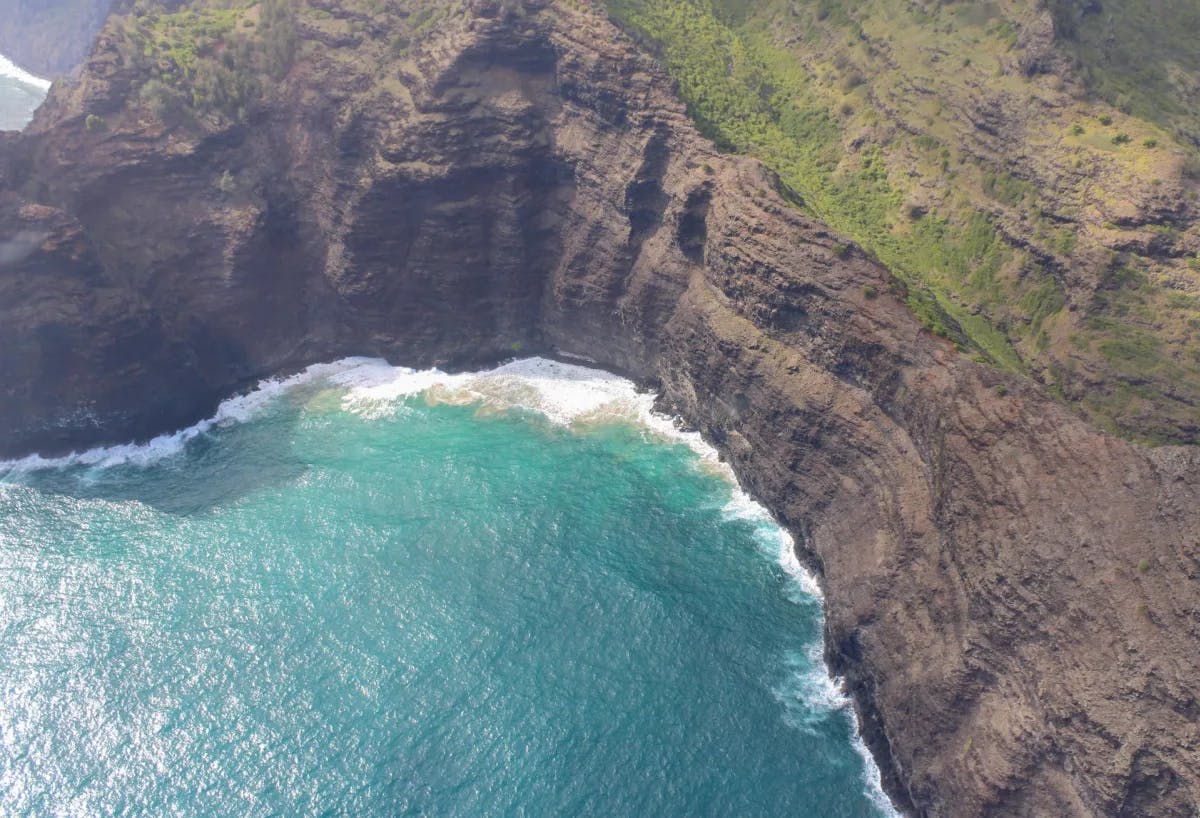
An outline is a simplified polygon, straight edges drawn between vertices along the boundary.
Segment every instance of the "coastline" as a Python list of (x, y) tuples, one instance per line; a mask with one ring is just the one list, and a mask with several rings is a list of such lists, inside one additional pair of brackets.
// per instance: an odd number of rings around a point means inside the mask
[[(848, 687), (844, 675), (832, 670), (825, 595), (819, 571), (813, 571), (814, 558), (764, 504), (752, 497), (720, 450), (677, 416), (658, 409), (659, 394), (627, 376), (588, 360), (562, 353), (510, 359), (489, 368), (444, 371), (435, 368), (420, 370), (390, 364), (382, 358), (352, 357), (311, 365), (291, 374), (260, 380), (254, 387), (222, 400), (214, 413), (185, 428), (157, 435), (145, 441), (97, 447), (60, 456), (46, 457), (36, 454), (0, 462), (0, 486), (16, 473), (77, 466), (103, 468), (125, 465), (144, 465), (182, 453), (188, 442), (218, 427), (249, 421), (265, 408), (293, 390), (324, 381), (346, 390), (341, 401), (342, 409), (373, 418), (401, 398), (424, 394), (439, 401), (533, 410), (555, 425), (612, 421), (629, 423), (661, 440), (686, 446), (698, 457), (698, 465), (723, 479), (731, 488), (725, 514), (767, 527), (778, 543), (776, 559), (782, 572), (801, 594), (819, 603), (822, 633), (818, 663), (825, 676), (814, 683), (820, 690), (819, 697), (830, 711), (845, 711), (850, 722), (853, 748), (863, 763), (863, 794), (888, 818), (904, 815), (885, 782), (884, 770), (891, 769), (891, 759), (877, 755), (863, 729), (862, 704)], [(512, 390), (512, 381), (526, 389)]]
[(27, 71), (5, 56), (0, 55), (0, 77), (10, 78), (39, 89), (44, 92), (49, 90), (54, 81), (34, 75)]

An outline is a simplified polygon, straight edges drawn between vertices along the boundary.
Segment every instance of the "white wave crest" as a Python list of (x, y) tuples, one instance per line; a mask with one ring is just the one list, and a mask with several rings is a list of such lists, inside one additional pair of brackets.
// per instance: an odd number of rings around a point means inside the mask
[(333, 363), (314, 365), (291, 377), (263, 380), (250, 392), (222, 401), (213, 416), (176, 432), (160, 435), (144, 443), (132, 443), (98, 447), (58, 457), (45, 457), (35, 454), (16, 460), (0, 461), (0, 476), (9, 476), (39, 470), (77, 466), (90, 466), (105, 468), (127, 464), (138, 465), (149, 465), (182, 452), (187, 442), (215, 428), (248, 421), (293, 388), (332, 375), (345, 366), (361, 359), (349, 359)]
[(902, 818), (883, 788), (881, 770), (862, 737), (861, 725), (851, 699), (846, 692), (843, 679), (832, 674), (824, 659), (822, 642), (812, 644), (805, 653), (790, 653), (784, 657), (789, 671), (788, 678), (773, 691), (784, 708), (786, 722), (796, 729), (811, 731), (828, 718), (844, 716), (849, 720), (852, 731), (851, 739), (853, 748), (862, 761), (862, 780), (866, 796), (881, 815), (887, 818)]
[(861, 726), (857, 714), (853, 708), (848, 708), (853, 724), (852, 744), (863, 763), (863, 779), (866, 786), (866, 793), (869, 799), (879, 812), (886, 818), (904, 818), (884, 790), (882, 783), (882, 774), (875, 759), (862, 737)]
[(831, 676), (824, 662), (821, 643), (813, 643), (804, 653), (792, 652), (785, 655), (785, 663), (789, 670), (789, 675), (786, 681), (775, 689), (775, 695), (785, 707), (789, 723), (798, 728), (806, 729), (828, 718), (830, 714), (848, 708), (850, 702), (839, 679)]
[(0, 55), (0, 76), (15, 79), (19, 81), (36, 87), (44, 91), (48, 90), (53, 85), (51, 81), (34, 75), (21, 68), (4, 56)]

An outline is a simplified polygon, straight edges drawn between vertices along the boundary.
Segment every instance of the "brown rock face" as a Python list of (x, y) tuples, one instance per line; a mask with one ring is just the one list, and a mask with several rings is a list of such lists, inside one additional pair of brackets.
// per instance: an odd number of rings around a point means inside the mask
[[(350, 71), (334, 52), (302, 61), (245, 126), (167, 132), (130, 98), (130, 80), (102, 41), (77, 88), (57, 90), (27, 135), (0, 144), (8, 189), (0, 205), (0, 454), (14, 456), (148, 436), (202, 418), (225, 395), (267, 375), (347, 354), (378, 354), (409, 365), (463, 366), (533, 352), (581, 356), (658, 386), (665, 402), (719, 445), (746, 484), (794, 533), (827, 589), (829, 655), (849, 682), (892, 794), (918, 815), (1194, 816), (1200, 804), (1200, 461), (1191, 448), (1144, 449), (1096, 432), (1036, 389), (971, 362), (925, 332), (890, 292), (886, 272), (784, 202), (758, 164), (718, 155), (695, 132), (659, 70), (605, 21), (565, 5), (510, 12), (480, 2), (469, 17), (449, 21), (388, 78)], [(105, 130), (84, 128), (84, 113), (104, 114)]]

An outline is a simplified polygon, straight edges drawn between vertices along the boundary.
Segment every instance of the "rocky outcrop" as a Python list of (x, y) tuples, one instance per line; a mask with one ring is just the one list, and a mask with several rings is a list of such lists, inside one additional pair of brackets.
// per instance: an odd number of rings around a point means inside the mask
[[(1097, 432), (1032, 386), (970, 361), (920, 328), (879, 266), (786, 203), (759, 164), (718, 154), (694, 130), (660, 70), (605, 21), (572, 5), (499, 6), (481, 0), (389, 66), (351, 57), (362, 44), (311, 49), (245, 123), (168, 129), (135, 100), (128, 71), (103, 39), (78, 85), (57, 88), (29, 131), (0, 144), (6, 182), (0, 222), (0, 454), (11, 456), (145, 437), (204, 417), (220, 398), (265, 376), (347, 354), (378, 354), (409, 365), (463, 366), (534, 352), (584, 357), (658, 387), (665, 405), (701, 429), (732, 462), (743, 481), (792, 531), (827, 589), (829, 658), (851, 687), (890, 791), (904, 808), (918, 815), (1193, 815), (1200, 804), (1200, 546), (1200, 461), (1192, 448), (1145, 449)], [(104, 129), (84, 127), (87, 113), (104, 116)]]

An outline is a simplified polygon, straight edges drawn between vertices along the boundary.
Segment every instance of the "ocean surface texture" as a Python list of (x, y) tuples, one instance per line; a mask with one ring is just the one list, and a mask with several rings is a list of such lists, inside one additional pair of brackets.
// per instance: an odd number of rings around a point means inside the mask
[(0, 54), (0, 131), (11, 130), (21, 130), (28, 124), (37, 108), (43, 102), (50, 86), (50, 81), (31, 75)]
[(741, 493), (709, 449), (650, 410), (651, 397), (606, 373), (532, 359), (474, 375), (445, 376), (356, 359), (317, 367), (224, 404), (215, 418), (176, 436), (49, 461), (34, 459), (0, 465), (0, 809), (5, 816), (854, 816), (890, 815), (873, 767), (855, 736), (853, 713), (821, 662), (821, 607), (817, 589), (794, 561), (787, 536)]

